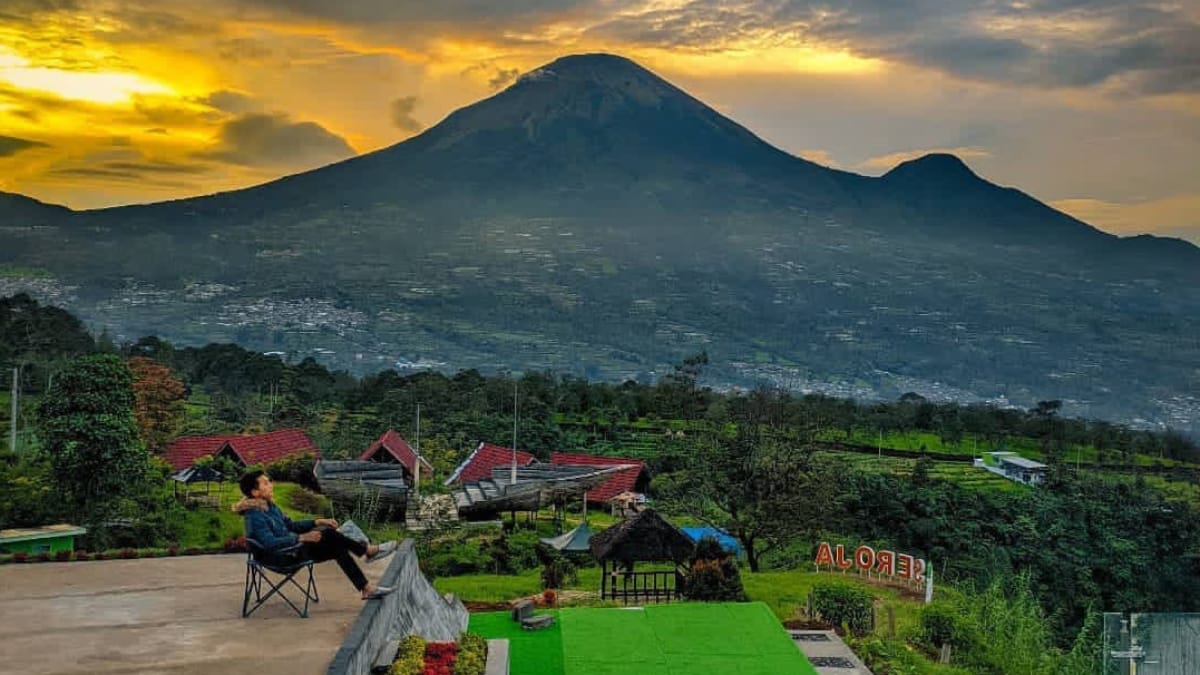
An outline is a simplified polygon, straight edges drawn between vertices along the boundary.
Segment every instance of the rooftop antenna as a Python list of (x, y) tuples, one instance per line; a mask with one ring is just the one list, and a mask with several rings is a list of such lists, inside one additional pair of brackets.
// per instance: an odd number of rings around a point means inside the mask
[(513, 431), (512, 454), (512, 459), (510, 481), (514, 485), (517, 481), (517, 434), (518, 412), (517, 382), (514, 378), (514, 414)]

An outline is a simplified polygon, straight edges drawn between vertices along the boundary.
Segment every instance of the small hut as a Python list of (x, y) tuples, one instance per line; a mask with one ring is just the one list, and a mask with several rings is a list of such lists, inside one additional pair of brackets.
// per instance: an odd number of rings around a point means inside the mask
[[(601, 599), (621, 599), (626, 603), (644, 601), (669, 601), (680, 598), (687, 563), (694, 550), (694, 543), (678, 528), (651, 509), (647, 509), (593, 536), (590, 543), (591, 552), (602, 563), (601, 586)], [(673, 563), (673, 569), (638, 572), (633, 568), (638, 562)]]
[(641, 512), (645, 507), (646, 499), (643, 494), (629, 491), (625, 491), (612, 497), (608, 500), (610, 507), (611, 514), (615, 517), (629, 518)]
[(541, 538), (541, 543), (555, 550), (565, 554), (590, 553), (590, 542), (593, 535), (586, 521), (570, 531), (555, 537)]
[[(218, 470), (210, 466), (191, 466), (177, 472), (171, 476), (174, 495), (177, 500), (181, 498), (186, 502), (195, 502), (216, 508), (220, 507), (220, 499), (225, 476)], [(193, 485), (204, 482), (204, 489), (203, 494), (197, 494), (193, 492)], [(217, 483), (217, 493), (215, 497), (211, 494), (211, 487), (213, 483)], [(183, 487), (182, 496), (180, 488), (181, 484)]]

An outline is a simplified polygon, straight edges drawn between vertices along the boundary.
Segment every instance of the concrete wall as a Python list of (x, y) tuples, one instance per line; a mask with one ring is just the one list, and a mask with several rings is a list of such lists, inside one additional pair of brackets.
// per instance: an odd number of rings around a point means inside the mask
[(432, 641), (454, 641), (467, 628), (469, 615), (462, 602), (452, 596), (443, 598), (420, 572), (414, 545), (410, 539), (401, 543), (378, 584), (385, 586), (394, 586), (397, 590), (380, 600), (367, 601), (363, 609), (327, 670), (328, 675), (367, 675), (381, 649), (390, 642), (415, 634)]

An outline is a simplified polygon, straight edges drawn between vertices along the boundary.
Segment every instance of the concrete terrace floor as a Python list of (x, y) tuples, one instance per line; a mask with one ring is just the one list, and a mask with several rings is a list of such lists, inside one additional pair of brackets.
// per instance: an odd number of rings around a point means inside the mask
[[(185, 557), (67, 563), (11, 564), (0, 566), (0, 672), (34, 674), (131, 673), (219, 673), (223, 675), (324, 674), (364, 604), (334, 562), (317, 564), (315, 574), (321, 602), (310, 606), (308, 619), (301, 619), (281, 600), (273, 598), (246, 620), (240, 617), (246, 556), (232, 554)], [(375, 580), (388, 566), (381, 563), (364, 568), (369, 579)]]

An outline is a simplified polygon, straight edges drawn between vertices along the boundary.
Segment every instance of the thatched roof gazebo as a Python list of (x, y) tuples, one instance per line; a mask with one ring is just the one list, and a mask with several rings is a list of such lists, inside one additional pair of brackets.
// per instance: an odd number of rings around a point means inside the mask
[[(648, 509), (593, 536), (590, 542), (591, 552), (602, 563), (601, 598), (623, 599), (627, 605), (630, 601), (649, 600), (654, 601), (679, 599), (683, 583), (683, 573), (695, 547), (691, 539), (677, 527), (652, 510)], [(634, 565), (638, 562), (674, 563), (674, 570), (666, 571), (634, 572)]]

